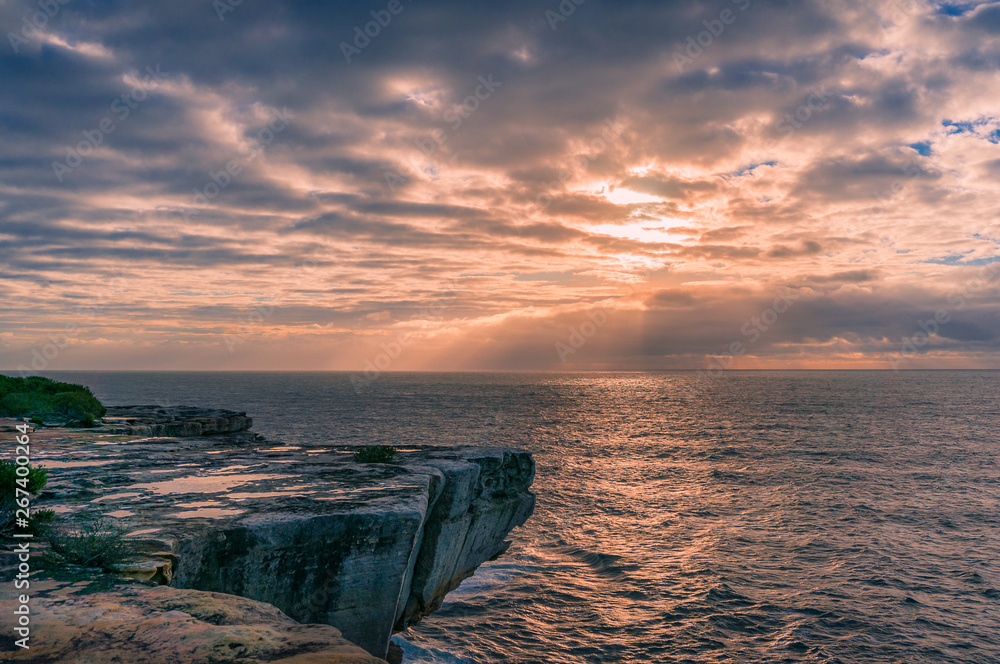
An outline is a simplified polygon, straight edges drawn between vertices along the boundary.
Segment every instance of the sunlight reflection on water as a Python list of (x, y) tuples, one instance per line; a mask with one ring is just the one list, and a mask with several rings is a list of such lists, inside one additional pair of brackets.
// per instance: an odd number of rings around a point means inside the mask
[(577, 664), (581, 662), (1000, 662), (1000, 573), (996, 553), (1000, 540), (1000, 374), (985, 372), (726, 373), (694, 399), (686, 398), (693, 374), (383, 374), (364, 395), (355, 394), (348, 374), (65, 374), (59, 376), (88, 384), (108, 403), (142, 403), (165, 393), (177, 402), (249, 411), (257, 431), (275, 440), (303, 447), (362, 442), (369, 444), (475, 444), (522, 447), (535, 453), (537, 513), (511, 536), (514, 546), (448, 596), (441, 610), (401, 636), (413, 662)]

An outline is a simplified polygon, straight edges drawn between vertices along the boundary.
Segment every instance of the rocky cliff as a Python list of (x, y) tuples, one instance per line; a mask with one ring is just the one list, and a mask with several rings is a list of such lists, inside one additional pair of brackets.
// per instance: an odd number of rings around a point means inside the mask
[(128, 435), (153, 436), (194, 437), (222, 434), (229, 434), (248, 431), (252, 426), (252, 418), (247, 417), (246, 413), (220, 409), (206, 409), (188, 406), (163, 407), (151, 405), (109, 407), (103, 419), (103, 429), (109, 433)]
[[(268, 604), (225, 594), (134, 585), (88, 592), (88, 583), (49, 582), (36, 582), (32, 592), (32, 621), (35, 633), (30, 649), (14, 648), (10, 655), (0, 652), (0, 661), (40, 664), (105, 664), (111, 662), (144, 664), (386, 664), (382, 661), (344, 639), (337, 629), (327, 625), (301, 625)], [(14, 609), (12, 602), (0, 602), (3, 609)]]
[(126, 521), (145, 554), (129, 575), (183, 588), (232, 594), (271, 604), (298, 622), (331, 625), (374, 656), (385, 657), (391, 633), (417, 621), (440, 606), (445, 595), (484, 562), (505, 550), (507, 534), (531, 516), (535, 497), (528, 491), (534, 475), (533, 459), (525, 452), (477, 448), (416, 448), (401, 450), (394, 464), (356, 464), (349, 448), (342, 446), (300, 448), (224, 436), (192, 438), (114, 438), (87, 441), (49, 441), (35, 460), (51, 468), (49, 484), (35, 507), (54, 509), (65, 519), (99, 512)]

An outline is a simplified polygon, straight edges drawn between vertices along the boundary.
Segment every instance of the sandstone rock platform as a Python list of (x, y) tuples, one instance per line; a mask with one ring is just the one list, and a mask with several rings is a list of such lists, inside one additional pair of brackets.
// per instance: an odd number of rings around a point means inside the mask
[[(344, 639), (336, 628), (326, 625), (300, 625), (272, 606), (236, 596), (158, 586), (126, 585), (91, 593), (86, 582), (71, 583), (35, 582), (31, 603), (34, 635), (28, 648), (0, 653), (0, 660), (38, 664), (202, 664), (210, 662), (214, 664), (385, 664), (384, 660), (376, 658)], [(0, 602), (4, 614), (13, 609), (13, 602)]]
[(109, 432), (124, 435), (187, 437), (196, 437), (223, 434), (230, 434), (248, 431), (252, 426), (252, 419), (243, 412), (220, 409), (211, 409), (188, 406), (177, 406), (163, 407), (154, 405), (108, 406), (107, 412), (102, 419), (103, 429)]
[(59, 519), (100, 514), (122, 520), (145, 555), (127, 574), (135, 578), (190, 589), (235, 595), (270, 604), (299, 623), (331, 625), (375, 657), (385, 657), (392, 631), (404, 629), (439, 607), (444, 597), (481, 564), (506, 550), (505, 537), (532, 514), (534, 462), (527, 452), (480, 448), (413, 447), (400, 449), (395, 464), (364, 464), (353, 461), (353, 448), (341, 445), (301, 447), (224, 435), (195, 437), (141, 438), (88, 434), (87, 439), (49, 439), (34, 446), (34, 462), (49, 468), (49, 481), (34, 508), (56, 510)]

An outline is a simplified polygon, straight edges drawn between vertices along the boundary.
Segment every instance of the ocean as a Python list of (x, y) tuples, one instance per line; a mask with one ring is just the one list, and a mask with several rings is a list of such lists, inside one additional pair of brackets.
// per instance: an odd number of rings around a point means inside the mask
[(51, 377), (87, 384), (105, 404), (187, 404), (247, 410), (261, 435), (291, 443), (466, 444), (519, 447), (533, 452), (537, 463), (535, 516), (511, 535), (513, 546), (450, 594), (441, 610), (396, 638), (410, 662), (488, 664), (791, 662), (853, 663), (1000, 662), (1000, 372), (726, 372), (702, 384), (693, 373), (524, 374), (520, 373), (384, 374), (356, 391), (348, 373), (138, 373), (52, 372)]

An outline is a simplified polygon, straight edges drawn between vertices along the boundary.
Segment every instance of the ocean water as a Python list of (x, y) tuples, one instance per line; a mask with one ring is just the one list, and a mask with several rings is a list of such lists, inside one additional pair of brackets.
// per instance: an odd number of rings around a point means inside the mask
[(358, 394), (346, 374), (104, 373), (60, 372), (52, 377), (86, 383), (107, 403), (193, 404), (247, 410), (255, 419), (255, 430), (274, 439), (302, 444), (335, 442), (471, 444), (522, 447), (536, 455), (538, 508), (531, 521), (513, 533), (509, 553), (485, 565), (448, 598), (441, 610), (397, 638), (410, 662), (441, 663), (864, 662), (1000, 663), (1000, 372), (730, 372), (700, 387), (692, 373), (614, 374), (394, 374), (381, 376)]

